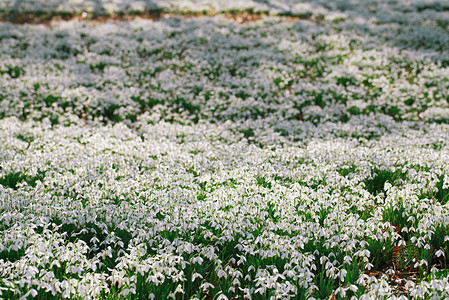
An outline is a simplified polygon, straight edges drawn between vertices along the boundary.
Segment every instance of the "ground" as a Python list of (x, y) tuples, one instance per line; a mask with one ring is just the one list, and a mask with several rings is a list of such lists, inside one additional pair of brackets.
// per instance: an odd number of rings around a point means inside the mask
[(0, 292), (2, 298), (139, 299), (341, 299), (444, 299), (449, 297), (449, 79), (449, 5), (444, 1), (225, 1), (114, 1), (22, 1), (1, 1), (0, 10)]

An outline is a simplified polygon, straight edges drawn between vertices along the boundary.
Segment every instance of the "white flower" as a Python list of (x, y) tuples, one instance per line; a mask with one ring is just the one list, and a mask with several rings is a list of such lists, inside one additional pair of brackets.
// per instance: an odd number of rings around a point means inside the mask
[(231, 283), (235, 286), (240, 286), (240, 282), (238, 278), (234, 278), (233, 282)]
[(181, 284), (178, 284), (174, 293), (177, 294), (179, 293), (184, 294), (184, 291)]
[(340, 279), (343, 283), (347, 274), (347, 271), (344, 269), (343, 268), (340, 272)]
[(356, 293), (358, 291), (358, 287), (352, 284), (348, 286), (350, 287), (349, 288), (352, 292)]
[(217, 300), (227, 300), (228, 298), (228, 297), (221, 293), (217, 298)]
[(217, 274), (218, 278), (222, 278), (224, 277), (226, 279), (228, 275), (227, 274), (223, 269), (219, 269), (221, 270), (218, 270)]
[(208, 282), (204, 282), (201, 286), (200, 288), (204, 291), (208, 290), (210, 288), (214, 289), (215, 287), (214, 285)]
[(203, 276), (201, 274), (197, 273), (193, 273), (192, 277), (191, 281), (192, 280), (193, 283), (197, 278), (201, 278), (202, 280)]
[(438, 257), (442, 256), (445, 257), (445, 252), (440, 249), (435, 252), (435, 256)]

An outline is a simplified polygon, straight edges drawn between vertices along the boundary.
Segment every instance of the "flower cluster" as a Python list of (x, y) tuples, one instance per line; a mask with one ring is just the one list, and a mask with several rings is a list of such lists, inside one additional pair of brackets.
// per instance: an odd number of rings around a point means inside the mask
[[(0, 298), (47, 297), (94, 299), (104, 298), (197, 299), (237, 299), (340, 298), (443, 299), (449, 297), (448, 267), (449, 243), (449, 59), (445, 48), (449, 35), (447, 24), (448, 6), (437, 1), (321, 1), (297, 3), (267, 1), (259, 5), (275, 12), (309, 8), (315, 16), (306, 21), (270, 15), (255, 23), (240, 24), (223, 16), (192, 18), (177, 16), (154, 21), (138, 19), (117, 24), (73, 21), (54, 23), (49, 26), (0, 24), (0, 272)], [(29, 11), (37, 1), (22, 1)], [(3, 1), (4, 10), (11, 9), (13, 2)], [(434, 18), (428, 18), (429, 11), (436, 11)], [(210, 1), (212, 7), (223, 1)], [(48, 5), (63, 5), (50, 0)]]

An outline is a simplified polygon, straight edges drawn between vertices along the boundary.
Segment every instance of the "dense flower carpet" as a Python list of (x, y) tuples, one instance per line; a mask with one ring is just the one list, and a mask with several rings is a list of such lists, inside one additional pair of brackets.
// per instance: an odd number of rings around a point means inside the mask
[(70, 0), (1, 0), (0, 9), (0, 151), (0, 299), (448, 299), (449, 288), (449, 3), (445, 1), (410, 0), (224, 1), (212, 0), (168, 1)]

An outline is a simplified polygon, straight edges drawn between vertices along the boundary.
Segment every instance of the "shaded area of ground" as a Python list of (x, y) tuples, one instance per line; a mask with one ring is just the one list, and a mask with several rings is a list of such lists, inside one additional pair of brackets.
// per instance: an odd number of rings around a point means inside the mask
[[(14, 24), (43, 24), (49, 26), (52, 22), (65, 21), (90, 21), (101, 22), (112, 21), (116, 22), (127, 21), (131, 21), (137, 18), (151, 20), (158, 20), (162, 18), (170, 18), (179, 15), (185, 18), (197, 18), (203, 16), (207, 16), (211, 17), (220, 15), (228, 19), (234, 20), (242, 24), (259, 21), (271, 15), (267, 12), (248, 10), (233, 10), (217, 12), (211, 11), (174, 11), (159, 9), (133, 12), (131, 13), (118, 13), (114, 14), (85, 12), (81, 13), (58, 12), (46, 13), (41, 12), (33, 13), (0, 14), (0, 22), (10, 22)], [(287, 21), (306, 20), (314, 20), (319, 22), (323, 20), (322, 16), (315, 17), (308, 12), (303, 14), (283, 14), (275, 15)]]

